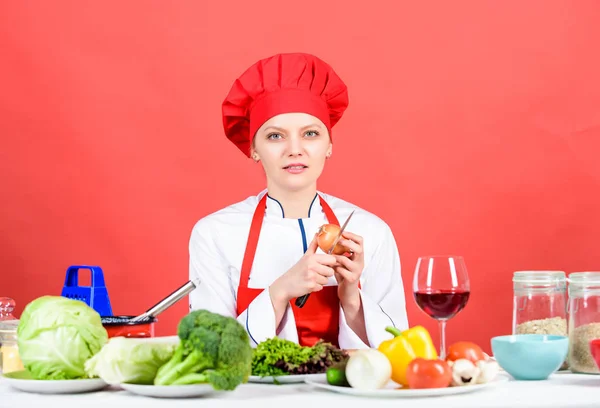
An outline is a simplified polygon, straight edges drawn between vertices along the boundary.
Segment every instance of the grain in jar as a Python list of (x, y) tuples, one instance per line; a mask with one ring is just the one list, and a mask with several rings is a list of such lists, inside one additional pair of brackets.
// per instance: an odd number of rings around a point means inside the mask
[(567, 335), (567, 301), (566, 274), (562, 271), (518, 271), (513, 273), (513, 334), (538, 334)]
[[(562, 271), (530, 270), (513, 272), (513, 321), (512, 330), (513, 334), (538, 334), (568, 336), (567, 319), (567, 301), (566, 274)], [(566, 360), (561, 369), (569, 368)]]
[(600, 369), (597, 366), (591, 354), (590, 347), (590, 341), (594, 339), (600, 338), (600, 272), (574, 272), (569, 275), (569, 352), (568, 357), (571, 371), (581, 373), (596, 374), (600, 373)]

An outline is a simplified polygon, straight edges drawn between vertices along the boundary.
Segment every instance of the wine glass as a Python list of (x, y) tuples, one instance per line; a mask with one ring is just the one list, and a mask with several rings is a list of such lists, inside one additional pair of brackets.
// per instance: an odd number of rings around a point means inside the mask
[(413, 291), (415, 300), (420, 309), (439, 323), (440, 339), (440, 359), (446, 359), (445, 331), (446, 322), (462, 310), (467, 304), (470, 294), (470, 286), (468, 274), (464, 259), (460, 256), (424, 256), (418, 258), (413, 279)]

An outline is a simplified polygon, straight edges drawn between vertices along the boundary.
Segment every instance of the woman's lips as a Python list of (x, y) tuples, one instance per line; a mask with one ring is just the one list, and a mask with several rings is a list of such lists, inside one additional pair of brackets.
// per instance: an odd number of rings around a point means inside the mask
[(297, 174), (301, 173), (307, 169), (307, 166), (303, 164), (299, 163), (294, 163), (284, 167), (283, 169), (289, 173), (293, 174)]

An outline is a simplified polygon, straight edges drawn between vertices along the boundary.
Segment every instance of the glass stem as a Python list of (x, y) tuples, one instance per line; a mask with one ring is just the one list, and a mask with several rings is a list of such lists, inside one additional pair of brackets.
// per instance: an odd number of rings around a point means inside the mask
[(445, 360), (446, 356), (446, 341), (445, 336), (446, 320), (439, 320), (438, 323), (439, 323), (440, 341), (440, 346), (439, 355), (440, 359)]

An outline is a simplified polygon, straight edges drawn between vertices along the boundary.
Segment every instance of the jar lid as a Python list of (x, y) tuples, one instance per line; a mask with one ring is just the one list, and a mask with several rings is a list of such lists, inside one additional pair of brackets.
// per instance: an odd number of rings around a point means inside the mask
[(15, 319), (12, 313), (15, 307), (15, 302), (12, 298), (4, 297), (0, 297), (0, 321), (7, 320), (13, 320)]
[(577, 283), (586, 284), (596, 284), (600, 285), (600, 272), (596, 271), (587, 271), (583, 272), (574, 272), (569, 274), (568, 280), (570, 284), (579, 284)]
[(534, 284), (538, 283), (540, 284), (547, 283), (566, 282), (566, 275), (564, 271), (548, 270), (528, 270), (524, 271), (517, 271), (513, 273), (513, 282), (522, 283), (530, 283)]

